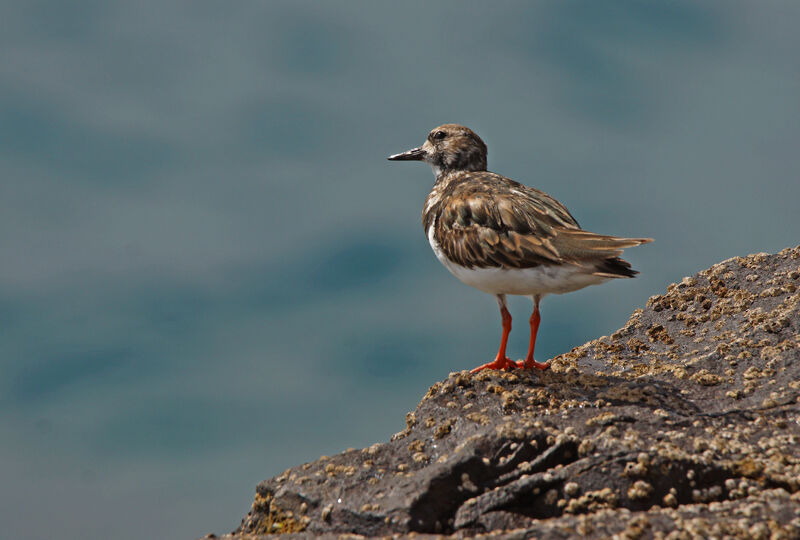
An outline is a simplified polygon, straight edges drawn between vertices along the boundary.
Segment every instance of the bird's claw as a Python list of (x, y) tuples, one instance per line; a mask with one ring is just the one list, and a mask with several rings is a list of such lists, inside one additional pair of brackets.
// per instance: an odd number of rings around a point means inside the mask
[(550, 364), (537, 362), (532, 359), (530, 360), (525, 360), (521, 361), (513, 362), (515, 366), (521, 369), (531, 369), (546, 370), (550, 368)]
[(485, 369), (491, 369), (498, 370), (509, 369), (513, 369), (518, 367), (517, 363), (511, 360), (507, 357), (499, 357), (491, 362), (482, 365), (475, 368), (470, 371), (471, 374), (475, 374)]

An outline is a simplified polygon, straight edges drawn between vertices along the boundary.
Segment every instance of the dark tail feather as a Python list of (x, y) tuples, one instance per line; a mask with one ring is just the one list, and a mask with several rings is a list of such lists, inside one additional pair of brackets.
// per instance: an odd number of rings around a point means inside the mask
[(602, 260), (597, 266), (594, 275), (617, 278), (626, 277), (631, 278), (640, 272), (632, 269), (630, 263), (618, 257), (612, 257)]

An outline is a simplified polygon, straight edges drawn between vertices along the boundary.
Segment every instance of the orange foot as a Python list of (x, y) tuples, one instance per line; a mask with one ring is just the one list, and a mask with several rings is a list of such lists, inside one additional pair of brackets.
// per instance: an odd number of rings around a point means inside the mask
[(494, 361), (484, 364), (475, 368), (470, 371), (471, 374), (477, 373), (485, 369), (496, 369), (494, 370), (512, 369), (517, 367), (517, 363), (513, 361), (506, 357), (502, 357), (498, 356)]
[(549, 363), (541, 363), (531, 359), (529, 360), (514, 362), (515, 366), (522, 369), (532, 369), (545, 370), (549, 369), (550, 365)]

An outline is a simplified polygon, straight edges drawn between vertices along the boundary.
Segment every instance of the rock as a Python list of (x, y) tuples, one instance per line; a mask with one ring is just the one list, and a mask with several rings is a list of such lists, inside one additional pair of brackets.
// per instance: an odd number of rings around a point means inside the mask
[(667, 288), (667, 293), (650, 298), (645, 308), (636, 310), (624, 328), (555, 358), (547, 372), (460, 372), (434, 384), (406, 420), (406, 428), (388, 442), (300, 465), (259, 484), (253, 506), (232, 538), (273, 533), (388, 535), (413, 533), (472, 535), (491, 532), (510, 538), (583, 536), (633, 538), (680, 531), (698, 537), (800, 538), (800, 320), (800, 246), (773, 255), (759, 254), (727, 260)]

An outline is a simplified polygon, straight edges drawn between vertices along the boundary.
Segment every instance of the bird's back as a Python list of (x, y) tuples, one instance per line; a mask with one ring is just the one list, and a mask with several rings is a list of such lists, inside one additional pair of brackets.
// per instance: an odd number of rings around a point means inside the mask
[(630, 277), (635, 273), (628, 263), (619, 258), (623, 248), (644, 243), (650, 239), (630, 239), (596, 234), (583, 230), (564, 205), (544, 192), (524, 185), (498, 174), (485, 171), (471, 172), (456, 172), (439, 177), (426, 201), (423, 213), (423, 225), (430, 239), (452, 263), (468, 268), (530, 268), (545, 264), (566, 264), (584, 267), (588, 272), (609, 277)]

